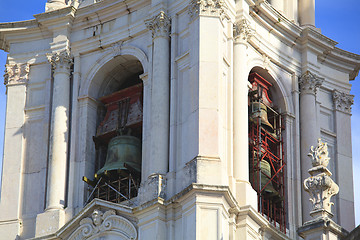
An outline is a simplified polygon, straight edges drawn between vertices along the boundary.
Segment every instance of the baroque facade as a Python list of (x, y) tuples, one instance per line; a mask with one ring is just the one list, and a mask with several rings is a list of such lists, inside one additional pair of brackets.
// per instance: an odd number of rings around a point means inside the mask
[[(360, 66), (360, 56), (337, 48), (336, 42), (321, 34), (315, 26), (314, 0), (273, 0), (269, 1), (247, 0), (72, 0), (48, 0), (44, 13), (35, 15), (33, 20), (0, 24), (0, 48), (9, 53), (4, 77), (7, 93), (7, 104), (0, 212), (0, 236), (7, 239), (301, 239), (308, 223), (312, 221), (309, 213), (325, 202), (326, 216), (331, 216), (340, 235), (354, 229), (354, 206), (350, 125), (353, 100), (350, 81), (357, 76)], [(308, 156), (310, 146), (316, 146), (319, 137), (326, 143), (326, 151), (331, 159), (322, 171), (327, 182), (333, 183), (331, 193), (308, 196), (314, 184), (308, 179), (312, 163)], [(113, 139), (125, 136), (140, 140), (138, 166), (129, 160), (116, 169), (109, 163), (114, 155), (116, 161), (122, 153), (111, 152)], [(105, 180), (111, 174), (117, 175), (118, 189)], [(128, 187), (122, 185), (123, 179), (129, 182)], [(311, 170), (312, 177), (318, 170)]]

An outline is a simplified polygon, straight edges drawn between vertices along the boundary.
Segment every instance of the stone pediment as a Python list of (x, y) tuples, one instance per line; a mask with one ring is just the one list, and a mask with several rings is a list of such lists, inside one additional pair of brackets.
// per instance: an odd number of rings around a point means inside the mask
[(98, 199), (94, 199), (81, 211), (63, 227), (57, 232), (56, 236), (61, 239), (76, 240), (81, 240), (85, 239), (98, 240), (96, 239), (107, 240), (117, 239), (130, 240), (137, 239), (136, 219), (132, 214), (132, 209), (126, 206), (105, 201)]

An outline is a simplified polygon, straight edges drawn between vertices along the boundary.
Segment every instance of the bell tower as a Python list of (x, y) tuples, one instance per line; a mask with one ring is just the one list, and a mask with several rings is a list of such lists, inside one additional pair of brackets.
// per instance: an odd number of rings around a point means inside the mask
[[(315, 0), (176, 0), (100, 0), (45, 0), (46, 11), (27, 21), (0, 24), (0, 48), (8, 52), (5, 76), (7, 104), (0, 212), (0, 239), (124, 239), (143, 240), (152, 239), (187, 240), (300, 239), (304, 236), (313, 236), (306, 226), (316, 226), (310, 216), (325, 218), (315, 223), (328, 222), (326, 217), (332, 216), (332, 225), (344, 236), (354, 228), (354, 197), (352, 185), (351, 124), (351, 107), (353, 100), (350, 81), (358, 74), (360, 57), (336, 47), (336, 42), (321, 34), (315, 24)], [(331, 161), (322, 168), (312, 167), (308, 155), (310, 146), (315, 146), (319, 138)], [(334, 192), (332, 199), (335, 207), (329, 208), (329, 201), (316, 196), (317, 187)], [(324, 184), (314, 184), (313, 177), (324, 179)]]

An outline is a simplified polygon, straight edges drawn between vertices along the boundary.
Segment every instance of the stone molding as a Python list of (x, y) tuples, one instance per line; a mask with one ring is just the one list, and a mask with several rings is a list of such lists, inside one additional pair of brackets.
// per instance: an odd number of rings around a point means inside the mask
[(164, 37), (168, 38), (169, 36), (171, 24), (171, 19), (166, 15), (164, 11), (160, 11), (160, 13), (152, 18), (147, 20), (145, 20), (145, 24), (148, 29), (152, 31), (152, 37), (155, 38), (160, 37)]
[(317, 91), (321, 86), (324, 81), (324, 79), (322, 78), (320, 78), (313, 74), (309, 71), (306, 71), (299, 79), (299, 89), (301, 94), (312, 94), (316, 95)]
[(4, 84), (8, 86), (13, 85), (26, 84), (28, 81), (29, 77), (29, 73), (30, 67), (29, 63), (26, 63), (22, 64), (7, 64), (5, 65)]
[(334, 203), (330, 201), (332, 196), (336, 195), (339, 191), (339, 187), (330, 177), (332, 174), (327, 168), (330, 159), (328, 151), (327, 143), (323, 143), (320, 138), (318, 140), (318, 144), (315, 149), (312, 145), (309, 155), (308, 156), (312, 158), (312, 168), (308, 171), (310, 174), (312, 176), (304, 180), (304, 188), (310, 195), (310, 201), (312, 202), (313, 208), (310, 214), (313, 218), (323, 219), (332, 218), (331, 207)]
[(339, 91), (335, 89), (334, 91), (333, 89), (333, 96), (334, 108), (337, 110), (342, 111), (347, 113), (351, 113), (351, 106), (352, 106), (354, 102), (353, 97), (354, 99), (354, 95), (348, 94), (344, 92)]
[(66, 70), (64, 71), (69, 71), (73, 63), (73, 60), (69, 50), (65, 50), (57, 52), (53, 53), (50, 53), (46, 54), (47, 58), (49, 62), (52, 66), (55, 72), (57, 71)]
[(233, 29), (233, 34), (235, 43), (247, 43), (248, 40), (254, 35), (254, 31), (250, 26), (249, 22), (245, 19), (242, 19), (240, 20), (234, 24)]
[(89, 237), (93, 237), (97, 235), (106, 232), (110, 232), (108, 233), (115, 232), (120, 235), (125, 239), (133, 240), (137, 238), (137, 231), (134, 225), (130, 221), (123, 217), (116, 215), (115, 210), (109, 210), (104, 213), (100, 209), (95, 209), (90, 217), (84, 218), (80, 221), (80, 225), (71, 235), (68, 239), (71, 240), (77, 240), (88, 239)]
[(214, 16), (223, 18), (225, 15), (226, 6), (224, 1), (222, 0), (192, 0), (190, 4), (189, 3), (188, 11), (191, 20), (193, 20), (198, 16)]

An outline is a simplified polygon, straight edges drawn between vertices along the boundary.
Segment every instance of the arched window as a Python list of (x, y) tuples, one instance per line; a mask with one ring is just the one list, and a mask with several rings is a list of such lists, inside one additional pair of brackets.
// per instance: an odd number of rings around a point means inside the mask
[(283, 138), (284, 125), (280, 110), (272, 101), (271, 92), (272, 84), (256, 72), (251, 72), (248, 79), (252, 86), (249, 92), (249, 161), (250, 181), (258, 196), (258, 209), (270, 222), (279, 227), (281, 231), (286, 232), (285, 191), (285, 166)]
[(143, 84), (139, 76), (144, 72), (139, 61), (129, 57), (118, 56), (107, 65), (102, 75), (104, 79), (100, 87), (98, 114), (96, 133), (93, 138), (96, 151), (94, 181), (84, 177), (84, 181), (92, 186), (90, 196), (86, 203), (93, 198), (97, 198), (117, 203), (125, 202), (132, 204), (131, 198), (136, 197), (141, 179), (142, 152), (143, 110)]

